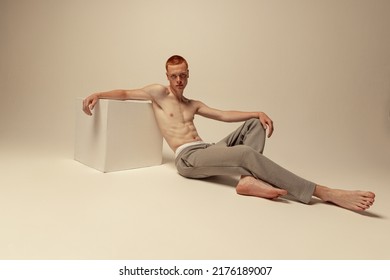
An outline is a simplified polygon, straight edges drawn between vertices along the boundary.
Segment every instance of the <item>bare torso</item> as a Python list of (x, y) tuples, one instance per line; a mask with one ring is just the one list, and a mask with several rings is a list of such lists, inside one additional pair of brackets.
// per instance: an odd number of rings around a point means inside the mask
[(199, 103), (194, 100), (190, 100), (182, 96), (177, 98), (167, 87), (166, 94), (154, 101), (153, 102), (153, 108), (156, 118), (159, 127), (163, 136), (173, 151), (175, 151), (180, 146), (187, 143), (198, 141), (202, 141), (193, 123), (194, 117), (199, 107)]

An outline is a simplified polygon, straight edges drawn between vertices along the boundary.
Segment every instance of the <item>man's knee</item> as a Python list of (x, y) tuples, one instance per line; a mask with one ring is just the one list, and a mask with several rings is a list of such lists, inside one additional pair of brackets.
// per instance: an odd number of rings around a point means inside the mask
[(256, 125), (260, 124), (260, 122), (258, 118), (252, 118), (250, 119), (246, 122), (250, 125)]
[(263, 126), (258, 118), (253, 118), (249, 120), (248, 119), (247, 123), (249, 131), (254, 131), (264, 142), (266, 134), (266, 130)]
[(265, 131), (265, 130), (263, 126), (258, 118), (252, 118), (253, 119), (249, 119), (247, 122), (248, 125), (250, 126), (259, 127), (261, 130)]

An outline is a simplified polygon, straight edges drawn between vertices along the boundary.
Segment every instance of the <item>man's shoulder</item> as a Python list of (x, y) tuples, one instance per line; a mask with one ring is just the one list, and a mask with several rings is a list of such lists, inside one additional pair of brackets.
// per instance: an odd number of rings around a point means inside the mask
[(205, 106), (205, 105), (202, 101), (198, 100), (190, 99), (186, 99), (188, 100), (187, 103), (188, 104), (195, 109), (195, 113), (196, 112), (201, 108)]
[(188, 103), (189, 102), (197, 106), (203, 106), (204, 104), (202, 101), (193, 99), (188, 99)]
[(163, 85), (159, 84), (153, 84), (146, 86), (141, 89), (147, 92), (155, 98), (160, 97), (160, 98), (163, 97), (167, 96), (169, 93), (169, 91), (167, 87)]
[(142, 89), (147, 90), (151, 90), (163, 92), (167, 92), (168, 91), (168, 87), (160, 84), (151, 84), (146, 86)]

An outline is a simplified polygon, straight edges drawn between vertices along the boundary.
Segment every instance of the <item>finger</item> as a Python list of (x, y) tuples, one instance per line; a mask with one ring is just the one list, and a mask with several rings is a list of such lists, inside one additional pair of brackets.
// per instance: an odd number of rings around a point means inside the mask
[(265, 131), (266, 130), (268, 129), (268, 132), (267, 137), (269, 138), (273, 134), (274, 128), (272, 119), (271, 119), (265, 114), (261, 112), (259, 114), (259, 119)]
[(262, 126), (265, 131), (267, 131), (268, 129), (268, 135), (267, 136), (269, 137), (269, 126), (266, 121), (261, 121)]
[(88, 105), (87, 101), (85, 99), (83, 102), (83, 111), (88, 115), (92, 115), (92, 114)]
[(271, 121), (270, 125), (268, 127), (269, 129), (268, 134), (268, 138), (271, 137), (274, 131), (274, 127), (272, 121)]
[(270, 129), (268, 134), (267, 137), (270, 138), (271, 137), (273, 133), (273, 129)]
[(97, 99), (93, 99), (89, 107), (91, 111), (92, 110), (93, 110), (97, 102)]
[(260, 122), (264, 130), (267, 130), (268, 127), (266, 121), (260, 119)]
[(268, 132), (267, 136), (269, 139), (273, 133), (274, 129), (272, 120), (268, 119), (264, 120), (261, 120), (262, 125), (265, 130), (269, 129), (268, 130)]

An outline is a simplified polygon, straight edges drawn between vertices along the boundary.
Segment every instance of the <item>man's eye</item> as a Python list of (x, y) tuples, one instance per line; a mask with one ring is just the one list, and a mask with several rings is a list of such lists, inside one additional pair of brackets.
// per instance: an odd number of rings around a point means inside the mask
[(176, 78), (180, 77), (180, 79), (184, 79), (188, 78), (188, 74), (184, 73), (180, 73), (182, 74), (174, 74), (170, 75), (170, 78), (173, 79), (178, 79)]

